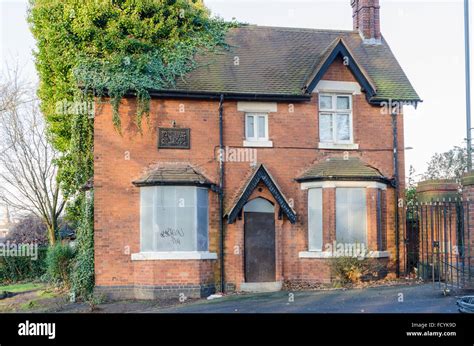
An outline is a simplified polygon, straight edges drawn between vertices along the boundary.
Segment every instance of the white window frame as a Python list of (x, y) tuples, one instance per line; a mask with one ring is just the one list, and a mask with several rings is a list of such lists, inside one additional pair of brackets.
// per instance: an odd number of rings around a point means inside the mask
[[(245, 114), (245, 131), (246, 141), (254, 142), (255, 141), (268, 141), (268, 113), (258, 112), (248, 112), (246, 113)], [(263, 116), (265, 120), (265, 136), (263, 137), (258, 137), (259, 125), (258, 118)], [(248, 129), (247, 124), (249, 116), (254, 118), (254, 128), (253, 126), (254, 133), (254, 137), (250, 137), (248, 133)]]
[[(319, 136), (321, 144), (340, 144), (345, 145), (350, 144), (354, 144), (353, 131), (353, 105), (352, 94), (342, 93), (326, 93), (320, 93), (318, 99), (318, 110)], [(349, 114), (349, 140), (338, 140), (337, 137), (337, 114)], [(330, 114), (332, 117), (332, 140), (327, 140), (323, 141), (321, 138), (321, 114)], [(337, 109), (337, 97), (349, 97), (349, 109), (345, 111)], [(325, 96), (331, 97), (331, 109), (321, 109), (321, 98)]]

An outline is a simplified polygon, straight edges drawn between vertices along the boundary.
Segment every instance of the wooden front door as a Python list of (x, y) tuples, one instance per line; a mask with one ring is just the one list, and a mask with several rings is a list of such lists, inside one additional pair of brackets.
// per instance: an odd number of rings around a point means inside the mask
[(245, 278), (246, 282), (275, 282), (275, 226), (274, 213), (260, 212), (245, 212), (244, 217), (245, 221), (244, 226), (245, 266)]

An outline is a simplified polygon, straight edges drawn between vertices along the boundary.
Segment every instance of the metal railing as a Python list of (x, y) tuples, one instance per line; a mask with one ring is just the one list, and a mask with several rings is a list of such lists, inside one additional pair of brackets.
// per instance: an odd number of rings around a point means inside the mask
[(457, 288), (464, 288), (471, 284), (474, 279), (472, 253), (472, 247), (468, 211), (474, 212), (474, 207), (470, 201), (458, 199), (451, 201), (433, 201), (425, 203), (417, 203), (404, 207), (403, 237), (405, 242), (405, 252), (404, 265), (406, 274), (416, 274), (420, 279), (432, 281), (434, 285), (445, 292)]

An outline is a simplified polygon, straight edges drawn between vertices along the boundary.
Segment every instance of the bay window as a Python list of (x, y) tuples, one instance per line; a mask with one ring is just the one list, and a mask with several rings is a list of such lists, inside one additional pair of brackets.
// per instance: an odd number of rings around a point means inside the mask
[(199, 251), (208, 251), (208, 189), (194, 186), (151, 186), (140, 188), (141, 207), (140, 228), (141, 233), (140, 246), (141, 252)]

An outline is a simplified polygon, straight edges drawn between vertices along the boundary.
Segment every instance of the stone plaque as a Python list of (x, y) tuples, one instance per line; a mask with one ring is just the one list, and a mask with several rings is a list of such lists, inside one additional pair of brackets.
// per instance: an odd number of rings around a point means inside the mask
[(159, 128), (158, 139), (158, 148), (163, 149), (190, 149), (190, 128)]

